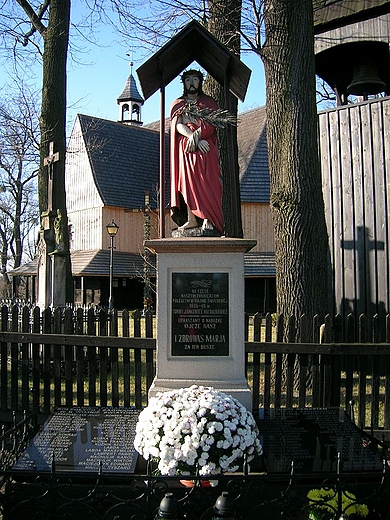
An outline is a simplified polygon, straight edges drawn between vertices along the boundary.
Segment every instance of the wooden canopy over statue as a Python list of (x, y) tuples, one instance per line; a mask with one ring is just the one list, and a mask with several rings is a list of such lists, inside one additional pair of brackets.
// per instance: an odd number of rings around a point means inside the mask
[[(159, 89), (161, 93), (160, 118), (160, 238), (165, 238), (164, 217), (165, 208), (165, 87), (187, 67), (195, 61), (217, 81), (223, 86), (227, 97), (229, 92), (242, 101), (244, 101), (251, 73), (250, 69), (234, 54), (230, 51), (205, 29), (202, 25), (195, 21), (191, 22), (142, 65), (136, 69), (145, 101)], [(225, 182), (233, 183), (234, 171), (232, 167), (225, 177)], [(236, 199), (232, 204), (240, 204)]]

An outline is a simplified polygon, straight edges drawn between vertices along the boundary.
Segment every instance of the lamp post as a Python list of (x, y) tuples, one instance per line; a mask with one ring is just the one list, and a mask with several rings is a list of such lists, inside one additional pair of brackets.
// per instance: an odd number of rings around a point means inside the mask
[(112, 220), (112, 222), (106, 226), (107, 231), (110, 237), (110, 259), (109, 282), (109, 302), (108, 309), (111, 314), (114, 307), (113, 290), (113, 259), (114, 243), (114, 239), (120, 227)]

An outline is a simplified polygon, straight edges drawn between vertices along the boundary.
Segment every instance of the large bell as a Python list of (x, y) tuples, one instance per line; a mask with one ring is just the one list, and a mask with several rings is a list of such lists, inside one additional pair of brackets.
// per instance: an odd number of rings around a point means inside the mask
[(347, 90), (348, 95), (352, 94), (358, 96), (362, 96), (366, 97), (369, 95), (374, 95), (386, 91), (387, 87), (385, 82), (380, 79), (376, 64), (374, 60), (365, 59), (364, 62), (360, 63), (355, 66), (352, 82), (348, 85)]

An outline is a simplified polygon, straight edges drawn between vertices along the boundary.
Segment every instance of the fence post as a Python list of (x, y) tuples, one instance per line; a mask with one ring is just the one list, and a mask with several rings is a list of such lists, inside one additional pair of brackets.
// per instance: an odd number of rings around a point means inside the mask
[[(57, 407), (61, 406), (62, 393), (61, 384), (61, 370), (65, 363), (65, 371), (66, 369), (66, 355), (65, 346), (57, 345), (52, 345), (53, 361), (54, 383), (54, 406)], [(53, 332), (56, 334), (61, 334), (62, 330), (62, 315), (61, 308), (58, 307), (54, 309), (53, 318)], [(66, 374), (65, 379), (66, 381)]]
[[(323, 367), (323, 407), (328, 407), (332, 405), (332, 362), (331, 355), (327, 354), (321, 354), (321, 363)], [(333, 329), (332, 319), (330, 315), (326, 314), (324, 321), (324, 332), (322, 340), (323, 343), (330, 343), (332, 337)]]
[[(119, 388), (118, 355), (118, 347), (111, 347), (109, 356), (111, 373), (112, 402), (112, 406), (118, 407), (119, 403)], [(117, 309), (113, 309), (110, 316), (111, 318), (110, 336), (118, 337), (118, 313)]]
[[(260, 384), (260, 353), (256, 352), (253, 353), (252, 374), (252, 382), (253, 380), (252, 389), (252, 404), (253, 410), (258, 410), (259, 406)], [(256, 313), (253, 317), (253, 338), (255, 342), (261, 342), (261, 330), (262, 318), (260, 313)]]
[[(42, 350), (42, 346), (38, 343), (34, 343), (32, 346), (32, 357), (33, 361), (32, 372), (32, 382), (33, 404), (33, 413), (38, 414), (40, 411), (40, 371)], [(41, 314), (40, 309), (37, 305), (33, 310), (32, 323), (32, 333), (41, 333)]]
[[(88, 374), (89, 378), (88, 396), (89, 406), (96, 406), (96, 377), (97, 365), (96, 354), (96, 347), (92, 345), (87, 347), (88, 365)], [(95, 311), (93, 308), (89, 308), (87, 312), (87, 335), (92, 336), (96, 336), (96, 330)]]
[[(263, 401), (264, 409), (270, 409), (271, 393), (271, 368), (272, 362), (271, 353), (267, 352), (264, 356), (264, 396)], [(265, 321), (265, 342), (272, 342), (272, 317), (270, 313), (267, 313)]]
[[(108, 355), (108, 347), (101, 346), (99, 350), (100, 381), (100, 404), (103, 408), (107, 406), (107, 377)], [(104, 309), (100, 309), (99, 314), (99, 336), (107, 336), (107, 314)]]
[[(342, 357), (339, 355), (335, 355), (330, 357), (331, 369), (331, 406), (335, 407), (339, 407), (341, 403), (341, 383)], [(342, 341), (343, 334), (342, 317), (339, 313), (333, 318), (332, 336), (328, 338), (330, 343), (337, 343)]]
[[(22, 411), (28, 411), (30, 407), (29, 406), (29, 343), (22, 343), (21, 347), (22, 361), (22, 374), (21, 372), (22, 380)], [(22, 309), (22, 332), (30, 332), (30, 310), (26, 305)]]
[[(84, 406), (84, 377), (86, 366), (84, 347), (80, 346), (75, 347), (76, 353), (76, 374), (77, 402), (77, 406)], [(83, 335), (84, 321), (84, 311), (81, 307), (77, 309), (76, 313), (75, 334), (79, 335)]]
[[(134, 367), (135, 389), (135, 406), (138, 408), (142, 407), (142, 372), (141, 353), (140, 349), (134, 348)], [(141, 314), (139, 310), (134, 311), (134, 337), (141, 337)]]
[[(372, 378), (371, 403), (371, 420), (370, 422), (371, 430), (378, 428), (379, 418), (379, 402), (380, 380), (380, 361), (382, 360), (382, 356), (371, 356)], [(379, 343), (381, 339), (381, 328), (379, 315), (375, 314), (373, 318), (373, 334), (372, 341), (375, 343)]]
[[(300, 409), (306, 407), (306, 390), (308, 386), (312, 386), (312, 379), (311, 374), (308, 373), (308, 366), (309, 366), (307, 354), (297, 354), (299, 371), (298, 374), (299, 379), (298, 384), (299, 392), (298, 401)], [(309, 343), (308, 332), (308, 319), (306, 314), (303, 314), (300, 319), (300, 337), (301, 343)]]
[[(124, 406), (129, 408), (130, 404), (130, 348), (123, 348), (123, 362), (124, 394)], [(122, 313), (122, 333), (123, 337), (130, 337), (129, 316), (129, 312), (126, 308)]]
[[(274, 404), (275, 408), (280, 408), (281, 404), (281, 396), (282, 378), (283, 358), (283, 354), (279, 353), (276, 353), (275, 372), (275, 388), (274, 390), (275, 400)], [(277, 342), (283, 342), (284, 320), (284, 316), (280, 315), (277, 320), (276, 329), (276, 338)]]
[[(7, 410), (8, 390), (8, 346), (7, 342), (1, 342), (0, 351), (0, 378), (1, 382), (0, 387), (0, 406), (3, 411)], [(8, 327), (8, 307), (4, 304), (1, 308), (1, 331), (7, 331)]]
[[(363, 429), (365, 428), (366, 410), (366, 390), (367, 368), (367, 356), (359, 356), (359, 395), (358, 422), (358, 426)], [(365, 315), (361, 314), (359, 317), (358, 328), (358, 337), (359, 343), (367, 343), (367, 320)]]
[[(295, 380), (295, 376), (298, 376), (298, 372), (295, 371), (295, 353), (288, 353), (285, 360), (286, 370), (286, 375), (285, 379), (286, 385), (286, 407), (291, 408), (293, 405), (293, 400)], [(295, 343), (297, 336), (297, 331), (295, 315), (294, 317), (293, 315), (289, 317), (287, 329), (288, 337), (288, 343)]]
[[(323, 398), (322, 394), (323, 390), (322, 379), (322, 372), (320, 362), (321, 358), (320, 354), (312, 354), (311, 358), (312, 368), (312, 407), (320, 407), (322, 404)], [(320, 318), (318, 314), (313, 317), (312, 324), (312, 341), (319, 344), (320, 340)]]
[[(48, 415), (51, 411), (50, 394), (50, 385), (51, 381), (50, 372), (51, 359), (52, 347), (50, 344), (43, 344), (43, 404), (44, 413)], [(44, 334), (50, 334), (52, 327), (52, 314), (51, 309), (48, 307), (43, 310), (42, 315), (42, 325)]]
[[(148, 398), (148, 392), (151, 385), (153, 381), (155, 375), (154, 362), (154, 351), (146, 348), (146, 402)], [(153, 314), (149, 309), (145, 314), (145, 320), (146, 338), (153, 338)]]
[[(10, 388), (11, 392), (11, 408), (15, 413), (18, 409), (18, 403), (19, 399), (18, 390), (18, 366), (19, 350), (18, 343), (14, 342), (11, 345), (11, 384)], [(17, 305), (13, 305), (11, 312), (11, 332), (18, 332), (19, 328), (19, 309)]]

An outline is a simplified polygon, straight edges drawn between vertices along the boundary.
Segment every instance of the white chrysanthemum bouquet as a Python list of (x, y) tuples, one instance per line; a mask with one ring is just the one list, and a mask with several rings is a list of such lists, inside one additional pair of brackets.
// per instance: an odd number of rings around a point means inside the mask
[(195, 475), (198, 470), (201, 476), (237, 471), (245, 454), (249, 461), (262, 452), (258, 429), (252, 414), (234, 398), (212, 388), (193, 385), (189, 388), (183, 388), (173, 391), (157, 393), (156, 397), (151, 398), (147, 407), (141, 412), (136, 428), (136, 434), (134, 442), (135, 449), (147, 460), (152, 459), (158, 461), (158, 471), (163, 475)]

